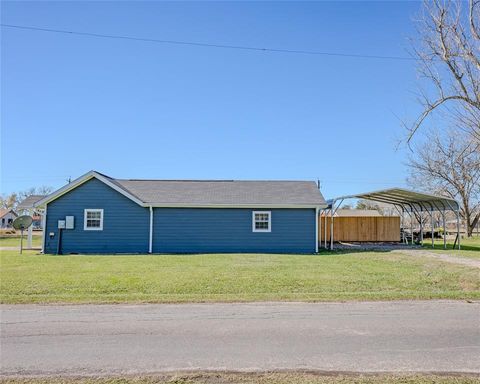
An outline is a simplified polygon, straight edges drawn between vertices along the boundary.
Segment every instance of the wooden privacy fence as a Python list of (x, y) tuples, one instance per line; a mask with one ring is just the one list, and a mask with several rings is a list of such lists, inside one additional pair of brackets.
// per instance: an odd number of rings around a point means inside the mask
[[(368, 217), (364, 216), (362, 217), (334, 217), (334, 241), (357, 242), (395, 242), (400, 241), (400, 217), (396, 216), (388, 217), (390, 216)], [(325, 240), (325, 218), (320, 216), (321, 224), (319, 221), (319, 239)], [(330, 222), (331, 218), (327, 216), (327, 242), (330, 238)]]

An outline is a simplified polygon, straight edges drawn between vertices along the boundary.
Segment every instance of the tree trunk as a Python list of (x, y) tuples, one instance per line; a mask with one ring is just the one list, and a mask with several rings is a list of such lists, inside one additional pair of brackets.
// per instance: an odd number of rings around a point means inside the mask
[(479, 213), (474, 217), (473, 221), (467, 221), (467, 237), (472, 237), (474, 231), (477, 225), (480, 218), (480, 213)]

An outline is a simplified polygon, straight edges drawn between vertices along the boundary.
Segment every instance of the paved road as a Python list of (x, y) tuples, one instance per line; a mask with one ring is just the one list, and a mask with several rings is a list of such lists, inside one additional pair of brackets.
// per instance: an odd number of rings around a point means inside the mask
[(370, 372), (389, 371), (480, 372), (480, 303), (433, 301), (427, 302), (355, 303), (287, 303), (164, 305), (1, 306), (1, 367), (3, 375), (37, 375), (48, 374), (85, 375), (155, 373), (179, 370), (249, 370), (300, 369)]

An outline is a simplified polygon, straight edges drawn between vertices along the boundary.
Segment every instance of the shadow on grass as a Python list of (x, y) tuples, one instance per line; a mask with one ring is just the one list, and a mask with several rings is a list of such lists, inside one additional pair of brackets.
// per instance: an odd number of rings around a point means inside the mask
[[(393, 252), (397, 249), (410, 249), (412, 248), (401, 247), (397, 248), (393, 247), (389, 248), (374, 248), (376, 247), (368, 248), (337, 248), (336, 250), (334, 245), (334, 250), (324, 249), (319, 249), (317, 256), (330, 256), (349, 255), (353, 254), (374, 253), (383, 254)], [(422, 249), (417, 247), (415, 249)]]

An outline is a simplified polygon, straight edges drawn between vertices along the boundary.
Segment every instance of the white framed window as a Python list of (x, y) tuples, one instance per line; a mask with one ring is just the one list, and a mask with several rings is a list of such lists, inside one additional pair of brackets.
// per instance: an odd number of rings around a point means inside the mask
[(271, 211), (253, 211), (252, 214), (252, 231), (255, 232), (271, 232)]
[(104, 213), (103, 209), (85, 209), (84, 212), (84, 230), (103, 230), (103, 219)]

